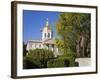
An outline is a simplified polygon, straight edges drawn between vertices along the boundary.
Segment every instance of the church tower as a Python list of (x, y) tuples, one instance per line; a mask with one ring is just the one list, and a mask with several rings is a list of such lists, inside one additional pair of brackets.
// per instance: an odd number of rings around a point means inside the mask
[(47, 18), (45, 26), (42, 30), (42, 40), (44, 41), (45, 40), (52, 39), (53, 38), (53, 34), (51, 29), (49, 25), (48, 19)]

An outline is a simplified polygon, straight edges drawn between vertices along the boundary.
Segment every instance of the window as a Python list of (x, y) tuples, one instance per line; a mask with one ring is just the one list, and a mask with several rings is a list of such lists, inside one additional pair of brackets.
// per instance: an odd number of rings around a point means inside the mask
[(48, 33), (48, 39), (50, 37), (50, 33)]
[(44, 34), (45, 36), (46, 38), (46, 33)]
[(41, 44), (40, 43), (39, 48), (41, 48)]

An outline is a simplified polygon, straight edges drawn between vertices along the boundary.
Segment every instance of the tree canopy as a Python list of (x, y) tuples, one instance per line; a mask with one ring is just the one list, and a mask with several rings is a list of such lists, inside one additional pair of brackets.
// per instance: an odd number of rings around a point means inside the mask
[(91, 17), (90, 14), (84, 13), (67, 13), (63, 12), (62, 14), (61, 12), (58, 20), (56, 24), (56, 28), (57, 32), (60, 37), (55, 40), (56, 42), (56, 44), (60, 50), (62, 52), (66, 54), (67, 54), (69, 50), (72, 52), (77, 53), (77, 56), (89, 56), (90, 54), (90, 43), (91, 39), (90, 41), (91, 29), (90, 31), (91, 27), (91, 23), (90, 25), (91, 21)]

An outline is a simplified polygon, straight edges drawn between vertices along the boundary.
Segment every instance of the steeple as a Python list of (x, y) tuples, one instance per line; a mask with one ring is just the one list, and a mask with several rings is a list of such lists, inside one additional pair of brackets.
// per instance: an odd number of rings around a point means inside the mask
[(46, 27), (50, 26), (49, 25), (48, 19), (47, 17), (46, 23)]
[(52, 39), (53, 35), (52, 37), (52, 31), (49, 25), (48, 17), (45, 24), (45, 26), (42, 30), (42, 40), (44, 41), (45, 40)]

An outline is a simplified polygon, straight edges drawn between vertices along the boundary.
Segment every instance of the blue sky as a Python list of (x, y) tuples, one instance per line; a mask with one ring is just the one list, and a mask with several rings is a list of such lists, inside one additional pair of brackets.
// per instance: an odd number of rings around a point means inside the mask
[(59, 16), (59, 12), (55, 12), (41, 11), (26, 10), (23, 10), (23, 39), (25, 43), (29, 40), (33, 40), (31, 39), (37, 40), (41, 40), (42, 37), (41, 32), (40, 30), (43, 29), (44, 25), (45, 26), (47, 18), (48, 18), (49, 24), (50, 26), (53, 30), (55, 33), (55, 25), (57, 21)]

